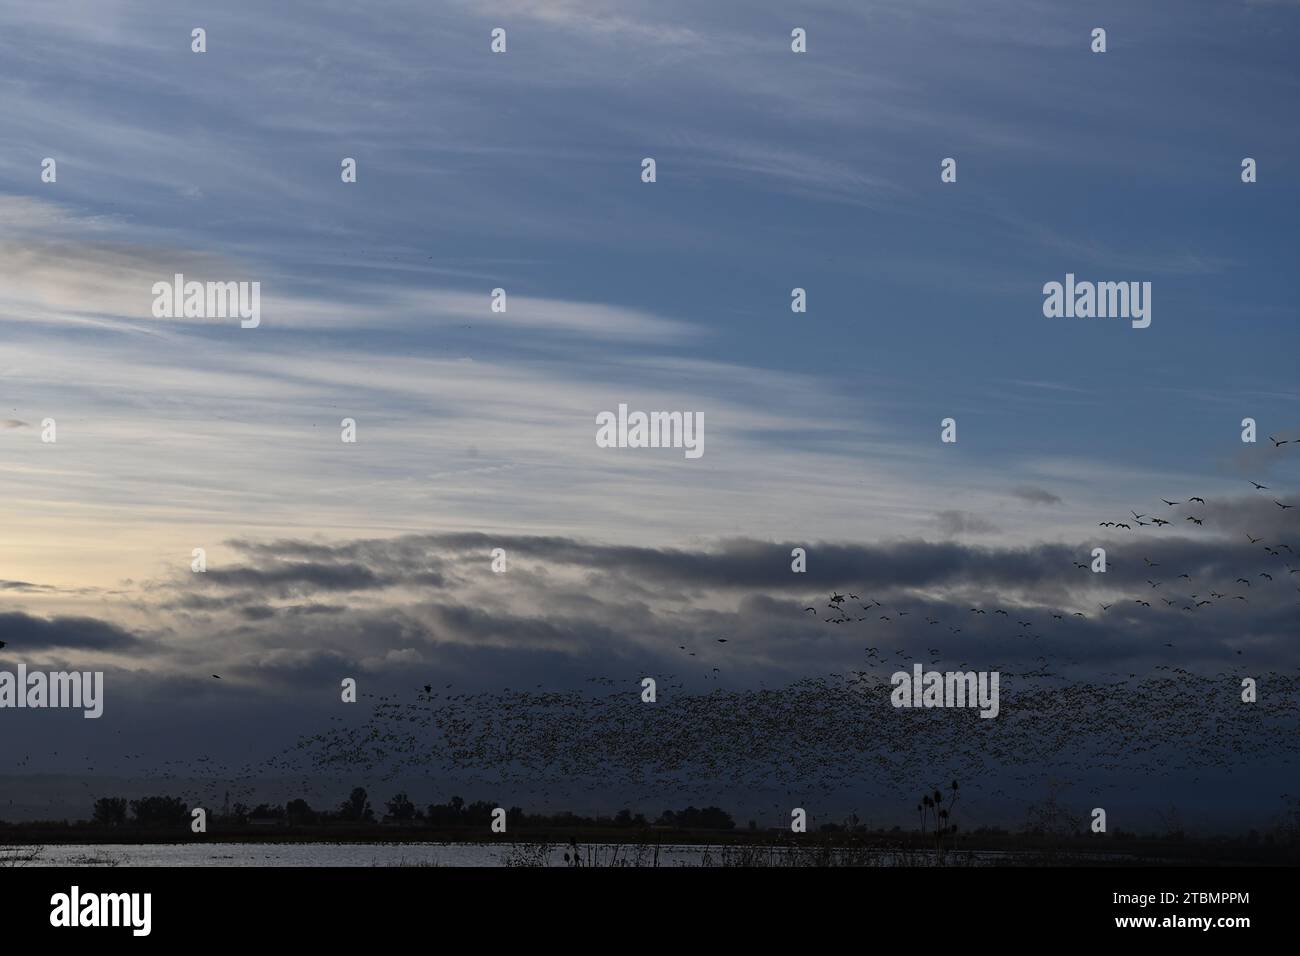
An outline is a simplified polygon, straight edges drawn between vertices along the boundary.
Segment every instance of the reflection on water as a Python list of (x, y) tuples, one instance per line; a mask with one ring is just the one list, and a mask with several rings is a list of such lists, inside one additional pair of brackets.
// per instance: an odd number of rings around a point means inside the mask
[[(0, 866), (66, 866), (89, 867), (141, 866), (390, 867), (447, 867), (566, 866), (571, 847), (562, 844), (482, 843), (193, 843), (136, 845), (119, 844), (30, 847), (0, 846)], [(793, 865), (924, 866), (936, 864), (934, 854), (885, 850), (831, 851), (832, 857), (805, 855), (798, 860), (782, 855), (788, 851), (768, 846), (584, 844), (579, 850), (582, 865), (668, 867), (721, 865), (760, 866)], [(981, 851), (947, 856), (946, 864), (981, 866), (1037, 862), (1017, 853)], [(1090, 862), (1120, 862), (1117, 857), (1089, 854)], [(1083, 862), (1076, 854), (1071, 862)]]
[[(0, 847), (0, 865), (33, 866), (259, 866), (311, 867), (338, 866), (473, 866), (540, 865), (565, 866), (566, 845), (451, 843), (404, 843), (384, 844), (362, 843), (205, 843), (133, 845), (117, 844), (32, 847)], [(654, 865), (654, 847), (649, 847), (649, 858), (638, 862), (637, 855), (646, 856), (644, 848), (621, 845), (584, 845), (583, 856), (594, 851), (602, 865)], [(700, 865), (710, 848), (701, 846), (666, 846), (658, 848), (658, 866)]]

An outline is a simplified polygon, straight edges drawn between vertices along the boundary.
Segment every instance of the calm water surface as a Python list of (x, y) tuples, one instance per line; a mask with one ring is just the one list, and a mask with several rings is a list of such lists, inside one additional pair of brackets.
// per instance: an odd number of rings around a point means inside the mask
[[(0, 866), (169, 866), (364, 867), (381, 866), (495, 867), (513, 865), (565, 866), (566, 845), (558, 844), (547, 847), (525, 844), (489, 843), (407, 843), (395, 844), (352, 843), (280, 844), (258, 843), (146, 844), (142, 845), (70, 845), (39, 847), (0, 847)], [(706, 862), (720, 864), (722, 854), (743, 854), (749, 849), (770, 859), (770, 850), (739, 847), (666, 845), (659, 847), (657, 864), (662, 867), (696, 866)], [(588, 844), (581, 847), (583, 859), (601, 865), (655, 865), (654, 848), (609, 844)], [(1014, 862), (1015, 853), (977, 852), (965, 858), (968, 865), (988, 865)], [(934, 863), (913, 853), (905, 862), (886, 850), (872, 855), (869, 862), (882, 866)], [(1119, 858), (1096, 855), (1095, 862), (1115, 861)]]

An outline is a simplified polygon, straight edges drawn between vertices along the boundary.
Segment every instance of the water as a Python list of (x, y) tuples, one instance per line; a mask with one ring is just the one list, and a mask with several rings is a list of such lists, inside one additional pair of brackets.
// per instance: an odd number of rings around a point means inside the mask
[[(564, 867), (565, 845), (554, 845), (549, 850), (521, 844), (451, 843), (190, 843), (135, 845), (119, 844), (59, 845), (36, 848), (0, 846), (0, 865), (33, 866), (177, 866), (182, 867), (247, 866), (286, 867), (390, 866), (499, 867), (516, 861)], [(699, 865), (708, 846), (663, 846), (659, 852), (659, 866)], [(634, 861), (639, 848), (620, 845), (583, 845), (583, 856), (592, 851), (607, 866), (610, 859)], [(652, 865), (651, 851), (641, 850), (645, 865)], [(34, 850), (38, 850), (34, 859), (24, 859)]]
[[(141, 866), (188, 867), (397, 867), (404, 866), (473, 867), (501, 867), (511, 865), (565, 866), (564, 854), (570, 851), (565, 844), (465, 843), (214, 843), (57, 845), (41, 847), (0, 846), (0, 866), (136, 867)], [(735, 857), (750, 851), (770, 861), (771, 848), (695, 845), (664, 845), (658, 848), (658, 867), (698, 866), (704, 863), (721, 864), (725, 855)], [(580, 851), (583, 861), (601, 865), (655, 865), (655, 847), (620, 844), (582, 844)], [(908, 853), (905, 858), (887, 850), (858, 852), (854, 862), (873, 866), (934, 865), (933, 853)], [(983, 866), (1015, 863), (1018, 852), (978, 851), (961, 855), (963, 865)], [(1087, 854), (1089, 863), (1119, 862), (1121, 855)]]

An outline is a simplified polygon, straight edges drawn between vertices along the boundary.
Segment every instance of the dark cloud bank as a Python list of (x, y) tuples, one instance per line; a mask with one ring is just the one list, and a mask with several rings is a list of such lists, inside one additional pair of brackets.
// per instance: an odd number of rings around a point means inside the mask
[[(147, 733), (152, 753), (212, 751), (230, 776), (284, 774), (289, 758), (251, 759), (302, 739), (292, 767), (304, 782), (318, 777), (495, 781), (552, 797), (612, 773), (627, 795), (692, 786), (778, 792), (805, 784), (846, 800), (871, 777), (881, 793), (923, 784), (932, 774), (984, 778), (989, 794), (1056, 776), (1149, 781), (1170, 774), (1276, 774), (1294, 761), (1300, 558), (1300, 520), (1266, 502), (1248, 499), (1205, 508), (1203, 527), (1098, 532), (1096, 540), (1011, 548), (910, 540), (864, 545), (734, 539), (695, 549), (598, 544), (562, 537), (438, 533), (339, 543), (304, 540), (233, 541), (238, 562), (154, 583), (132, 607), (151, 623), (136, 630), (105, 620), (14, 611), (0, 615), (1, 665), (71, 660), (91, 650), (111, 661), (105, 722), (127, 714), (136, 735), (147, 713), (165, 718)], [(948, 710), (904, 714), (887, 705), (889, 674), (915, 662), (934, 669), (993, 670), (1003, 673), (1003, 714), (992, 722)], [(67, 746), (87, 731), (68, 722), (28, 721), (30, 746)], [(641, 709), (639, 681), (653, 675), (664, 690), (658, 710)], [(355, 676), (364, 693), (352, 710), (338, 702), (340, 679)], [(1106, 547), (1112, 568), (1103, 576), (1081, 567), (1098, 544)], [(1250, 708), (1238, 699), (1243, 676), (1259, 681), (1260, 702)], [(792, 573), (790, 551), (807, 549), (807, 573)], [(492, 572), (492, 549), (505, 548), (508, 571)], [(103, 755), (117, 773), (128, 772), (115, 754)]]

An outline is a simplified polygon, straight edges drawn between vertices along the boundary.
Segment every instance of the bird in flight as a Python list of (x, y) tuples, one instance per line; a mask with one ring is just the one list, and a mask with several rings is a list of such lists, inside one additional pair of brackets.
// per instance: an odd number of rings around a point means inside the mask
[(1192, 516), (1187, 516), (1185, 520), (1191, 521), (1199, 526), (1203, 525), (1203, 520)]
[(1162, 498), (1161, 500), (1169, 506), (1174, 506), (1180, 502), (1172, 501)]
[(217, 675), (213, 674), (214, 675), (210, 675), (215, 679), (223, 679), (219, 676), (221, 675)]
[(1197, 497), (1192, 497), (1187, 500), (1190, 502), (1198, 502), (1204, 504), (1205, 502), (1203, 498)]
[(1254, 486), (1256, 490), (1264, 490), (1268, 488), (1268, 487), (1253, 481), (1254, 480), (1247, 480)]
[(1251, 544), (1257, 543), (1263, 539), (1252, 537), (1247, 532), (1246, 534), (1247, 538)]
[(1275, 498), (1274, 503), (1278, 505), (1281, 509), (1286, 510), (1290, 509), (1296, 506), (1290, 505), (1284, 504), (1279, 501), (1278, 502)]
[(1280, 441), (1270, 435), (1269, 440), (1273, 442), (1275, 447), (1280, 447), (1281, 445), (1289, 443), (1289, 440), (1284, 440)]

